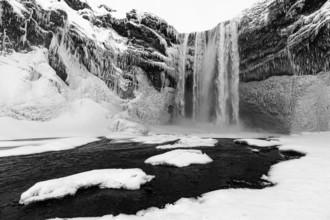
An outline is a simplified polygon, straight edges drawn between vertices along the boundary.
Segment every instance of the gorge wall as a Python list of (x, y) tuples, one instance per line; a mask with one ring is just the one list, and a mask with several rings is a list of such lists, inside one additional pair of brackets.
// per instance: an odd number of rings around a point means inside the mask
[(242, 13), (239, 38), (240, 58), (240, 116), (246, 125), (282, 132), (321, 131), (330, 130), (330, 124), (329, 75), (329, 55), (330, 43), (329, 39), (330, 29), (330, 2), (325, 0), (286, 0), (282, 1), (265, 1), (258, 3), (252, 8)]
[[(142, 13), (132, 10), (123, 20), (113, 16), (113, 11), (110, 7), (86, 0), (1, 0), (0, 5), (0, 50), (2, 55), (10, 54), (14, 51), (28, 53), (38, 47), (44, 47), (48, 53), (48, 63), (71, 90), (88, 91), (89, 97), (99, 102), (113, 102), (114, 96), (107, 94), (107, 89), (117, 96), (120, 111), (126, 111), (129, 119), (150, 123), (180, 122), (183, 118), (200, 122), (211, 122), (221, 126), (235, 125), (240, 123), (250, 127), (285, 133), (305, 131), (330, 130), (330, 81), (329, 77), (330, 17), (330, 2), (325, 0), (265, 0), (257, 3), (232, 20), (221, 23), (212, 30), (196, 33), (180, 34), (164, 20), (150, 13)], [(98, 84), (86, 83), (87, 76), (96, 77), (104, 82), (106, 89)], [(15, 110), (16, 117), (24, 119), (24, 114)], [(13, 109), (11, 113), (0, 111), (0, 115), (12, 115)]]

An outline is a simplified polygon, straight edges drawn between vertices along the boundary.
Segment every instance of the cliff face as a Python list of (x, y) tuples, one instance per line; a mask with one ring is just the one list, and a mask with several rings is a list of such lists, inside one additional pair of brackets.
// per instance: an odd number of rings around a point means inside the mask
[(258, 3), (253, 7), (243, 12), (240, 25), (240, 32), (238, 41), (240, 50), (240, 118), (249, 126), (286, 133), (293, 132), (329, 130), (330, 113), (328, 77), (330, 49), (329, 35), (330, 31), (330, 2), (325, 0), (287, 0), (283, 1), (265, 1)]
[(309, 75), (318, 73), (329, 68), (329, 52), (330, 47), (329, 34), (329, 15), (330, 3), (326, 0), (288, 0), (282, 1), (266, 0), (243, 12), (240, 24), (240, 32), (238, 41), (240, 48), (240, 79), (244, 82), (255, 80), (262, 80), (275, 75)]

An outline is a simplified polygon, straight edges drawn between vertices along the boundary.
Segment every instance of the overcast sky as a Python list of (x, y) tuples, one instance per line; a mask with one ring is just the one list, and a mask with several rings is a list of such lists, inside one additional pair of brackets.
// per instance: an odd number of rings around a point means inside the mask
[(179, 32), (187, 32), (200, 31), (212, 28), (221, 21), (223, 21), (232, 18), (244, 9), (252, 5), (257, 0), (108, 0), (112, 8), (122, 12), (127, 12), (134, 8), (141, 11), (151, 12), (165, 19), (168, 23), (173, 25)]

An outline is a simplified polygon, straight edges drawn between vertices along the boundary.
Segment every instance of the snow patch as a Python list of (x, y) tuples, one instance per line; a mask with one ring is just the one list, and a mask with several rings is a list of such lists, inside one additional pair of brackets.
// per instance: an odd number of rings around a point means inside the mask
[(186, 148), (205, 147), (213, 147), (219, 142), (215, 139), (210, 138), (206, 138), (192, 137), (184, 136), (180, 138), (180, 139), (177, 143), (173, 144), (166, 145), (155, 147), (158, 149), (167, 149), (182, 148)]
[(171, 135), (148, 135), (150, 136), (145, 136), (137, 137), (133, 139), (131, 141), (138, 142), (146, 144), (158, 144), (175, 141), (180, 139), (183, 136)]
[(52, 199), (58, 199), (68, 195), (74, 195), (79, 189), (83, 188), (87, 188), (93, 186), (98, 186), (102, 189), (106, 188), (119, 189), (124, 188), (122, 189), (136, 190), (140, 188), (140, 186), (152, 180), (154, 176), (147, 175), (140, 169), (106, 169), (102, 170), (94, 170), (73, 175), (61, 178), (49, 180), (37, 183), (21, 195), (19, 203), (25, 205), (36, 202), (41, 201)]
[(233, 141), (235, 142), (233, 143), (239, 144), (251, 146), (256, 147), (274, 147), (280, 145), (280, 143), (279, 141), (271, 140), (270, 141), (255, 139), (237, 139)]
[(149, 158), (145, 161), (145, 163), (155, 165), (167, 165), (179, 167), (184, 167), (188, 166), (192, 164), (205, 164), (209, 163), (213, 161), (207, 154), (203, 154), (201, 150), (172, 150), (174, 151), (167, 152), (163, 154), (154, 156)]

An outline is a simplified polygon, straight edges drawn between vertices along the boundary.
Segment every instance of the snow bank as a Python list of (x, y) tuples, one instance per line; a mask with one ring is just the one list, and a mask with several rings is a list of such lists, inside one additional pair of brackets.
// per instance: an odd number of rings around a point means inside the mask
[(56, 151), (60, 151), (72, 149), (93, 142), (100, 140), (98, 138), (88, 137), (75, 137), (73, 138), (62, 138), (49, 140), (33, 141), (8, 141), (2, 142), (0, 141), (0, 157), (16, 156), (21, 155), (27, 155), (47, 152)]
[(192, 164), (205, 164), (209, 163), (213, 161), (207, 154), (203, 154), (201, 150), (172, 150), (174, 151), (167, 152), (163, 154), (154, 156), (149, 158), (145, 161), (145, 163), (155, 165), (169, 165), (179, 167), (184, 167), (188, 166)]
[(184, 121), (179, 125), (151, 125), (150, 130), (157, 134), (180, 135), (187, 135), (205, 138), (230, 138), (234, 139), (241, 138), (267, 138), (271, 136), (276, 137), (283, 136), (280, 134), (262, 132), (258, 132), (251, 129), (250, 131), (245, 128), (237, 126), (233, 127), (221, 128), (212, 124), (208, 124), (189, 122)]
[(47, 121), (35, 121), (19, 120), (8, 117), (0, 117), (0, 124), (5, 126), (0, 126), (0, 140), (6, 140), (30, 138), (68, 137), (69, 136), (102, 136), (108, 133), (107, 127), (108, 123), (107, 115), (110, 114), (108, 110), (99, 104), (89, 99), (80, 99), (67, 104), (59, 116)]
[(137, 142), (143, 143), (146, 144), (159, 144), (174, 141), (178, 140), (183, 136), (171, 135), (150, 135), (146, 136), (143, 136), (132, 139), (132, 141)]
[(93, 186), (99, 186), (101, 189), (104, 188), (120, 189), (120, 188), (132, 190), (136, 190), (140, 188), (140, 186), (152, 180), (154, 176), (147, 175), (140, 169), (105, 169), (103, 170), (94, 170), (69, 176), (57, 179), (49, 180), (37, 183), (21, 195), (20, 204), (29, 204), (35, 202), (42, 201), (50, 199), (58, 199), (68, 195), (73, 195), (81, 188), (87, 188)]
[(74, 63), (70, 63), (70, 70), (72, 74), (69, 80), (78, 82), (68, 85), (61, 80), (53, 69), (48, 65), (48, 50), (44, 48), (35, 48), (27, 53), (14, 53), (5, 57), (0, 55), (0, 124), (5, 126), (0, 126), (0, 140), (31, 138), (80, 136), (105, 136), (108, 132), (108, 115), (114, 114), (120, 111), (121, 107), (121, 103), (118, 97), (108, 89), (107, 85), (101, 80), (89, 73), (85, 72)]
[(247, 145), (255, 147), (274, 147), (280, 145), (280, 142), (278, 141), (273, 140), (269, 141), (256, 139), (237, 139), (233, 142), (237, 144)]
[(224, 220), (241, 219), (288, 219), (292, 220), (311, 219), (326, 220), (330, 219), (330, 210), (329, 206), (330, 196), (330, 132), (310, 134), (297, 135), (280, 138), (281, 145), (279, 149), (292, 150), (308, 153), (305, 157), (298, 159), (283, 162), (273, 165), (268, 175), (270, 181), (277, 183), (275, 186), (266, 188), (260, 190), (250, 189), (230, 189), (214, 191), (203, 195), (197, 199), (189, 199), (185, 198), (181, 199), (174, 204), (169, 204), (163, 209), (154, 208), (138, 212), (137, 215), (126, 215), (122, 214), (118, 216), (109, 215), (98, 218), (89, 218), (96, 220), (100, 219), (105, 220), (160, 220), (165, 219), (196, 220), (205, 219), (216, 220), (220, 218)]
[(181, 148), (185, 148), (204, 147), (212, 147), (216, 145), (218, 141), (215, 139), (207, 138), (207, 139), (196, 137), (184, 137), (186, 136), (180, 138), (180, 140), (176, 143), (174, 144), (159, 146), (155, 148), (160, 149), (168, 149)]

